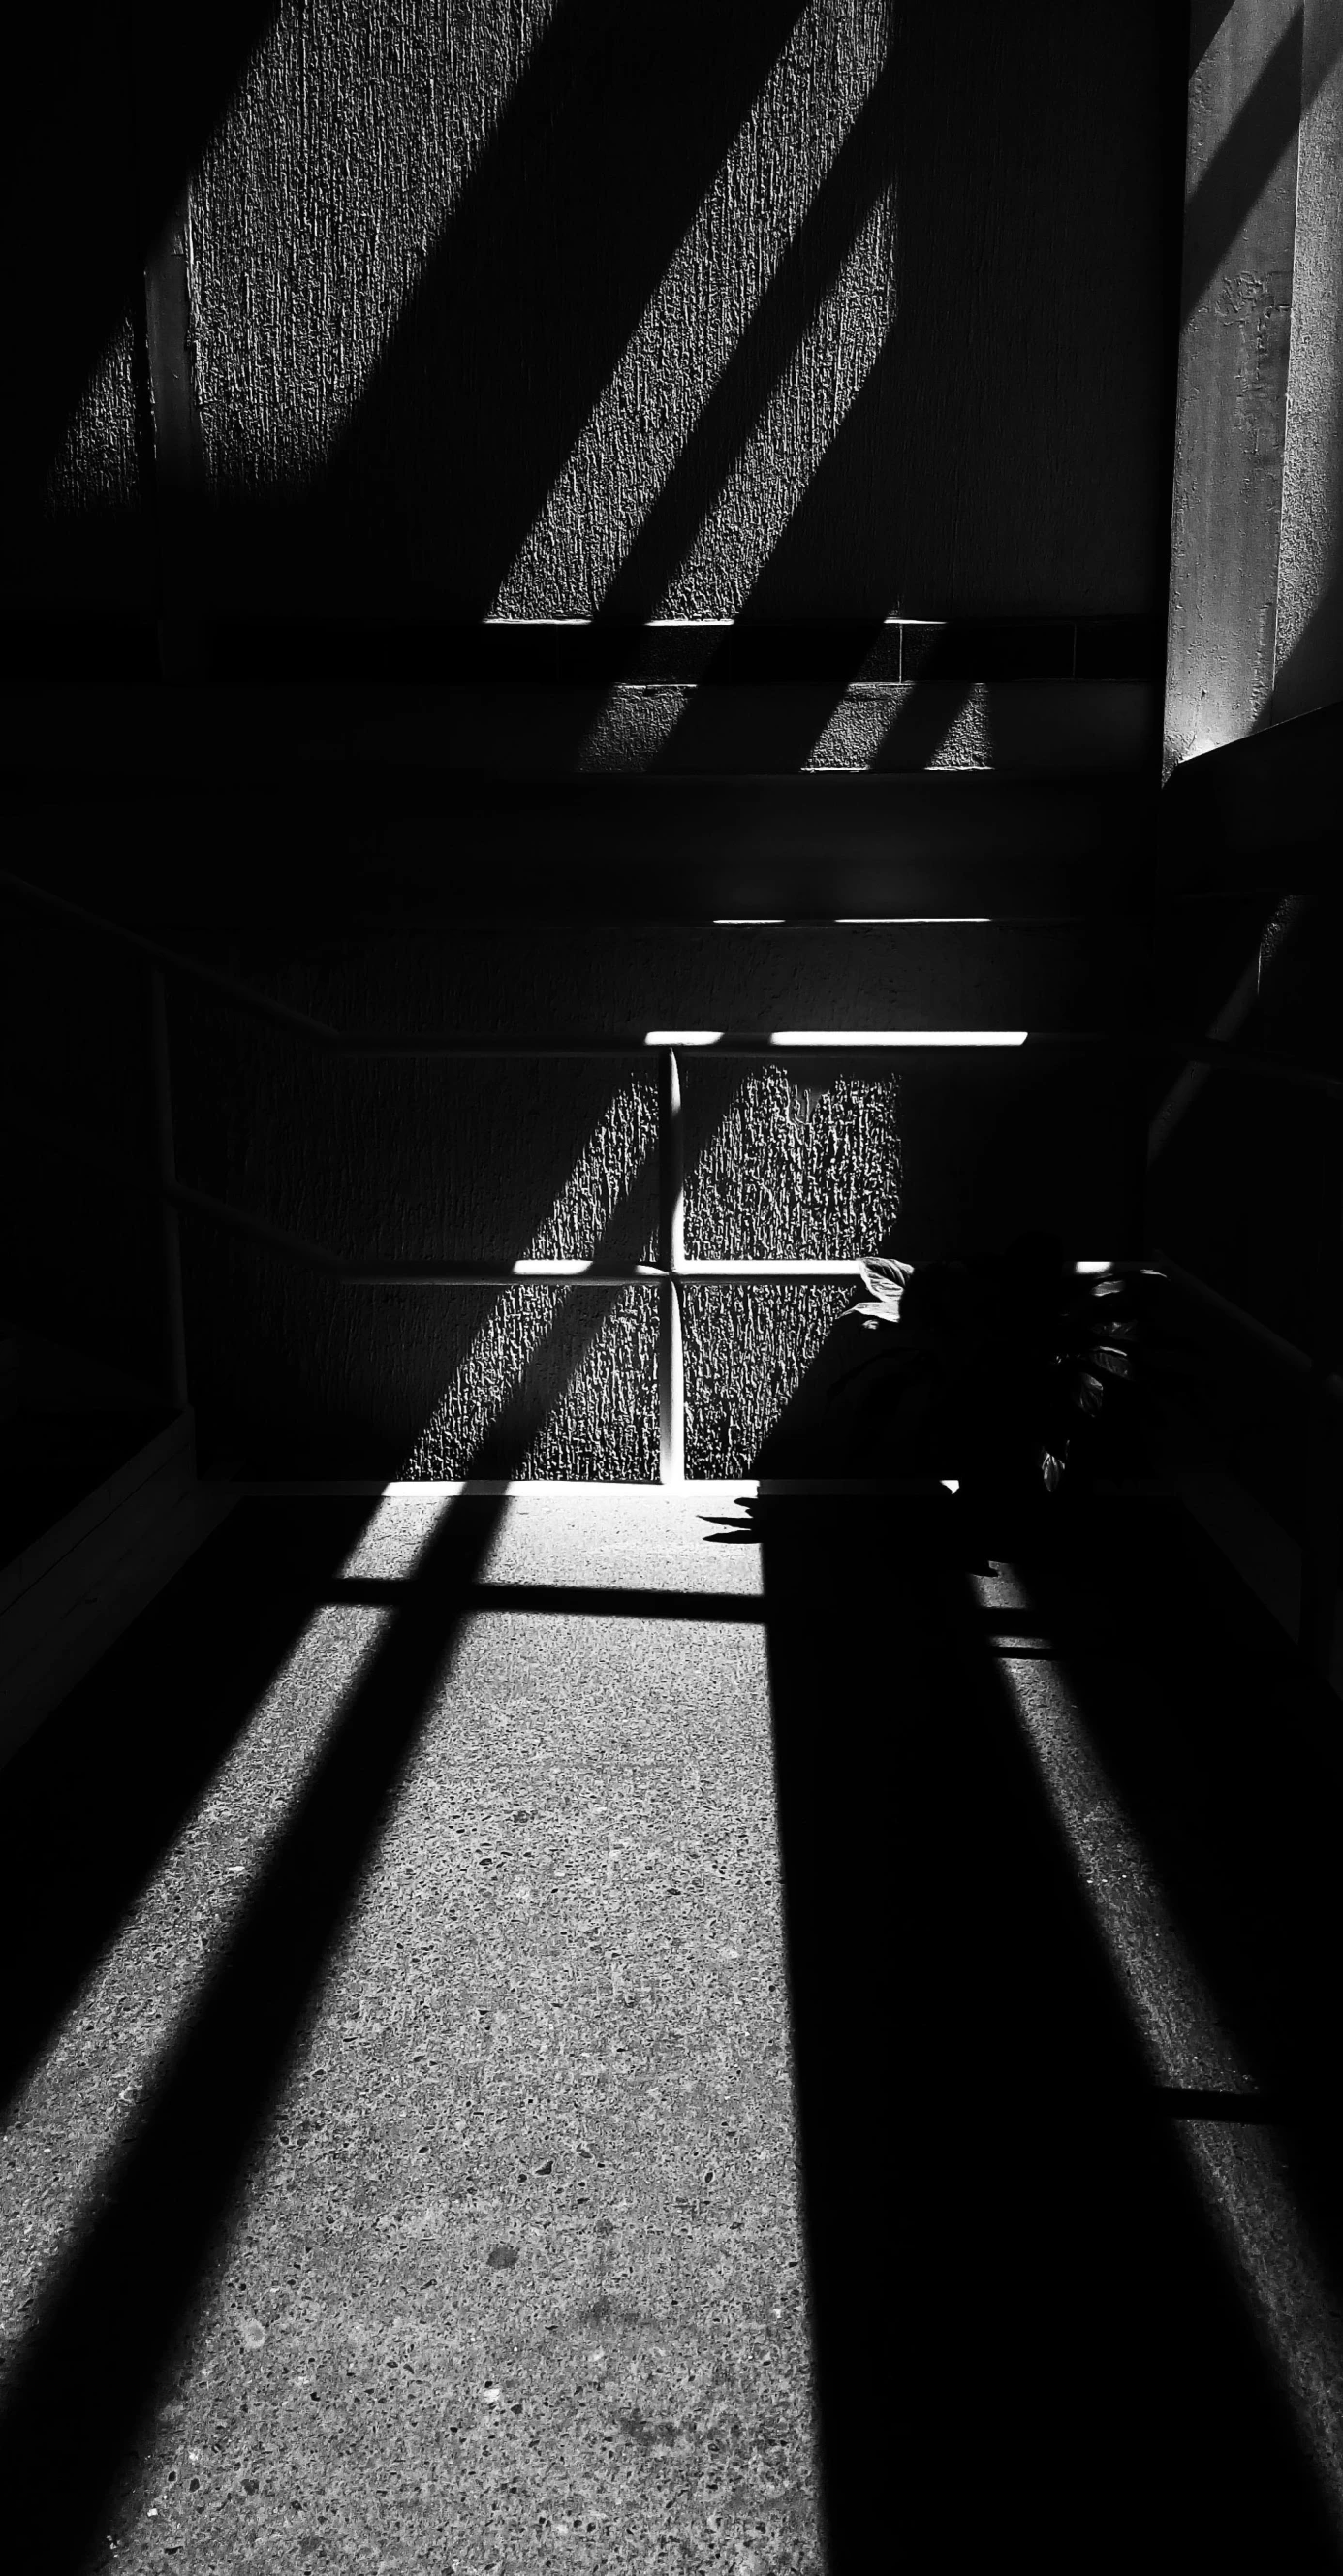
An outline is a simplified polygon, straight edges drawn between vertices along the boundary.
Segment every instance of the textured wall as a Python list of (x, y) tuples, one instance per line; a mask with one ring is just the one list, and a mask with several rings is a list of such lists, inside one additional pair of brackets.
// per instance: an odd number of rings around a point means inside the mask
[(737, 13), (697, 0), (674, 11), (633, 11), (617, 0), (494, 0), (490, 7), (318, 3), (281, 9), (197, 176), (192, 195), (193, 322), (208, 471), (226, 534), (214, 578), (278, 605), (446, 604), (467, 615), (797, 615), (1041, 608), (1151, 610), (1162, 587), (1162, 10), (1040, 0), (1028, 11), (942, 10), (870, 0), (777, 0)]
[[(184, 1001), (175, 1017), (184, 1175), (347, 1254), (505, 1260), (548, 1253), (636, 1261), (652, 1250), (656, 1224), (652, 1070), (573, 1062), (436, 1065), (325, 1061), (273, 1034)], [(654, 1293), (530, 1289), (339, 1291), (195, 1228), (188, 1233), (189, 1338), (208, 1438), (277, 1467), (388, 1475), (491, 1473), (651, 1477), (656, 1462)], [(1108, 1076), (998, 1064), (920, 1066), (896, 1078), (796, 1060), (791, 1065), (691, 1064), (687, 1090), (687, 1248), (693, 1255), (854, 1254), (894, 1242), (918, 1255), (1041, 1220), (1063, 1224), (1081, 1252), (1108, 1249), (1124, 1172), (1123, 1102)], [(1078, 929), (998, 931), (966, 930), (553, 932), (544, 938), (380, 939), (361, 954), (247, 958), (271, 989), (346, 1026), (451, 1026), (484, 1034), (551, 1027), (998, 1025), (1010, 998), (1038, 1026), (1116, 1005), (1116, 951), (1097, 958)], [(831, 1329), (845, 1291), (700, 1289), (687, 1295), (688, 1446), (692, 1473), (743, 1471), (783, 1417), (795, 1418), (803, 1380), (836, 1364)]]
[(1343, 374), (1339, 341), (1343, 211), (1338, 179), (1343, 140), (1343, 7), (1340, 0), (1236, 0), (1194, 12), (1189, 90), (1183, 309), (1177, 404), (1164, 769), (1337, 697), (1343, 688)]
[(70, 14), (33, 30), (27, 119), (9, 158), (11, 238), (47, 246), (15, 269), (23, 398), (7, 408), (0, 532), (19, 602), (39, 617), (80, 604), (152, 616), (161, 574), (142, 383), (144, 276), (173, 208), (187, 206), (190, 304), (179, 365), (200, 408), (207, 510), (188, 567), (203, 617), (219, 610), (613, 616), (1152, 612), (1164, 593), (1169, 226), (1163, 163), (1178, 15), (1155, 0), (1033, 0), (1009, 11), (907, 0), (769, 0), (737, 12), (707, 0), (650, 12), (613, 0), (247, 0), (183, 23), (149, 0), (111, 16), (77, 0)]
[[(440, 1063), (333, 1060), (178, 987), (171, 1004), (180, 1172), (185, 1179), (348, 1256), (505, 1260), (550, 1254), (638, 1261), (656, 1242), (653, 1065), (595, 1061)], [(511, 1473), (647, 1478), (656, 1472), (655, 1291), (344, 1290), (187, 1220), (184, 1233), (191, 1380), (208, 1456), (248, 1456), (263, 1470), (388, 1476)], [(1135, 957), (1123, 939), (1080, 923), (456, 931), (323, 925), (282, 908), (252, 934), (200, 927), (211, 906), (199, 893), (173, 937), (339, 1027), (449, 1028), (486, 1035), (695, 1027), (1102, 1025), (1128, 1005)], [(895, 1076), (831, 1061), (691, 1061), (687, 1076), (687, 1247), (693, 1256), (850, 1255), (884, 1247), (919, 1258), (1042, 1223), (1061, 1226), (1076, 1254), (1112, 1252), (1132, 1171), (1131, 1102), (1107, 1070), (1015, 1056), (919, 1062)], [(698, 1286), (686, 1295), (688, 1454), (692, 1474), (745, 1472), (768, 1442), (802, 1456), (828, 1421), (823, 1392), (852, 1355), (844, 1289)], [(124, 1158), (146, 1161), (149, 1130), (142, 979), (43, 934), (9, 945), (6, 1084), (15, 1102), (93, 1130)], [(151, 1210), (15, 1149), (10, 1155), (11, 1282), (62, 1335), (152, 1373), (158, 1347), (157, 1244)]]
[[(73, 299), (82, 401), (42, 458), (54, 498), (28, 596), (41, 599), (59, 534), (77, 592), (99, 518), (135, 524), (124, 598), (169, 588), (200, 615), (833, 619), (1150, 615), (1165, 580), (1163, 90), (1173, 15), (1160, 0), (1036, 0), (1013, 10), (904, 0), (680, 0), (673, 10), (600, 0), (284, 0), (247, 54), (208, 43), (177, 98), (178, 37), (156, 49), (134, 130), (155, 171), (140, 194), (159, 225), (187, 177), (185, 386), (200, 410), (202, 490), (173, 516), (160, 566), (129, 501), (142, 353), (107, 339), (120, 307)], [(180, 1010), (182, 1163), (190, 1177), (343, 1249), (511, 1255), (560, 1246), (635, 1258), (653, 1231), (648, 1088), (590, 1068), (323, 1067), (248, 1028)], [(193, 1230), (186, 1257), (195, 1386), (209, 1428), (275, 1465), (649, 1475), (654, 1453), (652, 1296), (538, 1291), (334, 1294)], [(270, 729), (293, 734), (283, 835), (301, 835), (314, 893), (286, 948), (237, 947), (237, 965), (335, 1019), (510, 1027), (1068, 1022), (1099, 1010), (1096, 961), (1076, 932), (811, 933), (741, 942), (697, 933), (340, 939), (327, 914), (328, 843), (302, 807), (312, 763), (406, 719), (371, 706), (335, 745), (296, 691)], [(691, 1118), (708, 1117), (689, 1218), (700, 1247), (857, 1252), (892, 1233), (916, 1253), (1048, 1215), (1090, 1250), (1111, 1227), (1122, 1156), (1112, 1093), (1018, 1069), (971, 1078), (941, 1066), (894, 1083), (791, 1070), (691, 1081)], [(1131, 770), (1144, 756), (1149, 710), (1139, 687), (1042, 686), (933, 680), (923, 688), (678, 690), (461, 696), (422, 715), (439, 763), (506, 771), (921, 766)], [(745, 1466), (832, 1338), (830, 1292), (702, 1291), (687, 1301), (691, 1466)], [(177, 694), (155, 740), (173, 766), (195, 724), (170, 857), (183, 873), (229, 866), (213, 788), (245, 756), (256, 711), (224, 691)], [(363, 812), (368, 872), (396, 832), (475, 861), (490, 828), (441, 814), (406, 823)], [(68, 1210), (34, 1201), (50, 1263), (80, 1256)], [(40, 1100), (47, 1054), (33, 997), (25, 1081)], [(254, 880), (268, 816), (260, 798), (241, 826)], [(631, 828), (630, 870), (663, 863)]]
[(1273, 716), (1276, 721), (1343, 697), (1343, 185), (1343, 0), (1308, 0), (1304, 18), (1303, 75), (1304, 108), (1299, 139), (1291, 336), (1279, 554)]
[(74, 608), (96, 615), (149, 616), (154, 612), (155, 580), (151, 511), (145, 475), (146, 416), (134, 322), (128, 313), (103, 345), (38, 479), (10, 484), (4, 545), (6, 584), (11, 607), (50, 621)]
[(1164, 768), (1250, 732), (1267, 715), (1272, 689), (1284, 425), (1287, 405), (1295, 202), (1295, 135), (1300, 106), (1300, 12), (1294, 0), (1232, 0), (1232, 6), (1195, 11), (1189, 86), (1182, 309), (1173, 494)]

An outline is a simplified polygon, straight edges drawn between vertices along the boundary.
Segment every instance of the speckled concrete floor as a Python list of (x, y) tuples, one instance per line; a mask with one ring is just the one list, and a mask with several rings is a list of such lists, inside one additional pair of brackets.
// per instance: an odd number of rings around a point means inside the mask
[(18, 2576), (91, 2576), (115, 2567), (512, 2576), (570, 2567), (822, 2576), (1026, 2565), (1047, 2572), (1343, 2567), (1343, 1905), (1337, 1712), (1171, 1502), (1082, 1500), (985, 1543), (947, 1502), (787, 1501), (745, 1517), (709, 1494), (591, 1493), (463, 1502), (260, 1502), (241, 1507), (10, 1767), (0, 1787), (0, 2193), (0, 2531)]
[[(475, 1507), (472, 1604), (425, 1684), (390, 1781), (352, 1838), (356, 1880), (286, 2034), (250, 2003), (273, 2073), (239, 2135), (235, 2189), (203, 2134), (210, 2094), (183, 2113), (192, 2050), (217, 2011), (221, 1968), (254, 1938), (259, 1888), (295, 1867), (295, 1820), (322, 1790), (333, 1741), (369, 1701), (412, 1578), (433, 1586), (438, 1503), (384, 1503), (346, 1555), (27, 2076), (5, 2135), (5, 2346), (26, 2367), (48, 2317), (67, 2338), (112, 2229), (145, 2222), (120, 2271), (133, 2299), (153, 2290), (134, 2262), (182, 2273), (159, 2318), (167, 2365), (127, 2335), (148, 2411), (125, 2408), (128, 2443), (80, 2558), (53, 2496), (52, 2565), (359, 2571), (724, 2568), (748, 2576), (817, 2569), (820, 2551), (758, 1549), (710, 1549), (693, 1508), (588, 1498)], [(152, 2168), (163, 2128), (201, 2163), (221, 2223), (154, 2244)]]

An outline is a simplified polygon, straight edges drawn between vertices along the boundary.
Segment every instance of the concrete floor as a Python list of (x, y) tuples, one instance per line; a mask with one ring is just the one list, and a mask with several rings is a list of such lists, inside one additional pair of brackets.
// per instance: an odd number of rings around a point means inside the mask
[(778, 1502), (583, 1489), (500, 1498), (245, 1503), (9, 1768), (0, 1820), (4, 2086), (0, 2511), (23, 2576), (130, 2567), (522, 2576), (562, 2566), (844, 2576), (857, 2567), (1343, 2566), (1343, 2216), (1335, 2046), (1343, 1922), (1331, 1859), (1343, 1789), (1329, 1728), (1281, 1642), (1168, 1505), (1095, 1505), (989, 1559), (932, 1503)]
[[(803, 2570), (818, 2564), (816, 2498), (759, 1551), (712, 1550), (693, 1511), (588, 1500), (466, 1507), (478, 1591), (387, 1748), (377, 1682), (415, 1574), (430, 1587), (441, 1504), (383, 1504), (336, 1570), (95, 1963), (16, 2097), (5, 2139), (5, 2317), (8, 2351), (21, 2355), (144, 2181), (136, 2157), (203, 2154), (215, 2226), (189, 2219), (197, 2278), (148, 2206), (139, 2259), (179, 2272), (172, 2352), (90, 2537), (89, 2565), (467, 2571), (571, 2565)], [(344, 1880), (278, 2022), (257, 1996), (252, 2034), (220, 2022), (220, 1987), (279, 1878), (304, 1907), (303, 1826), (342, 1736), (370, 1726), (355, 1812), (342, 1809)], [(250, 2099), (236, 2124), (237, 2178), (213, 2167), (207, 2136), (219, 2069), (187, 2066), (205, 2036), (233, 2050)], [(192, 1674), (175, 1675), (177, 1725), (192, 1726)]]

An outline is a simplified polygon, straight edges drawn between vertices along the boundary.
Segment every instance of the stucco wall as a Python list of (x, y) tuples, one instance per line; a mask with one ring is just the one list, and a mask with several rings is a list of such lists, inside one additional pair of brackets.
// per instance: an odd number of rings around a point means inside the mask
[[(228, 521), (228, 565), (275, 600), (368, 598), (517, 616), (808, 614), (998, 607), (1152, 608), (1161, 590), (1159, 12), (1043, 4), (1024, 12), (888, 9), (884, 0), (779, 0), (739, 13), (699, 4), (665, 13), (538, 0), (443, 11), (409, 0), (380, 11), (323, 0), (280, 13), (192, 188), (196, 358), (210, 485)], [(235, 552), (261, 508), (264, 558)]]
[[(504, 1260), (552, 1253), (635, 1261), (652, 1247), (656, 1224), (652, 1071), (591, 1063), (339, 1064), (185, 1000), (175, 1014), (182, 1171), (189, 1178), (347, 1254)], [(656, 1472), (655, 1313), (652, 1291), (336, 1289), (195, 1229), (188, 1233), (188, 1312), (197, 1390), (209, 1440), (278, 1468), (389, 1475), (509, 1472), (647, 1478)], [(1081, 1253), (1110, 1250), (1124, 1183), (1123, 1100), (1109, 1074), (994, 1061), (884, 1075), (839, 1064), (692, 1064), (688, 1079), (687, 1249), (694, 1255), (850, 1255), (893, 1243), (925, 1256), (967, 1236), (990, 1242), (1029, 1222), (1061, 1223)], [(1118, 942), (1101, 959), (1077, 929), (624, 931), (377, 940), (348, 957), (298, 954), (256, 966), (270, 989), (345, 1026), (450, 1026), (480, 1034), (568, 1027), (995, 1025), (1010, 999), (1037, 1027), (1074, 1011), (1105, 1013), (1122, 992)], [(820, 1354), (846, 1291), (696, 1288), (686, 1299), (690, 1471), (728, 1473), (747, 1468)]]
[(42, 51), (38, 92), (59, 91), (67, 114), (18, 139), (16, 223), (54, 241), (79, 278), (44, 289), (41, 262), (24, 267), (25, 422), (43, 450), (5, 480), (6, 543), (19, 594), (41, 618), (59, 570), (64, 598), (152, 610), (160, 570), (152, 514), (99, 553), (97, 522), (148, 500), (124, 318), (144, 329), (137, 279), (183, 186), (189, 215), (189, 374), (201, 415), (207, 510), (189, 572), (204, 615), (214, 608), (534, 616), (1149, 613), (1161, 604), (1166, 516), (1165, 131), (1173, 17), (1155, 0), (1039, 0), (1010, 11), (888, 0), (777, 0), (736, 12), (704, 0), (666, 12), (618, 0), (286, 2), (228, 27), (71, 21), (75, 71)]
[[(533, 808), (467, 824), (417, 819), (413, 846), (350, 812), (345, 835), (293, 802), (274, 809), (261, 782), (200, 817), (185, 772), (182, 793), (105, 818), (35, 817), (28, 864), (66, 835), (65, 889), (335, 1025), (519, 1038), (575, 1029), (613, 1038), (667, 1028), (1105, 1026), (1130, 1009), (1141, 972), (1140, 941), (1121, 919), (711, 925), (702, 913), (758, 906), (799, 817), (722, 790), (713, 811), (678, 783), (659, 791), (658, 814), (606, 781), (615, 847), (596, 879), (578, 864), (603, 815), (588, 789), (565, 842), (585, 920), (568, 920), (552, 888), (541, 925), (508, 917)], [(347, 1256), (504, 1260), (550, 1253), (638, 1260), (656, 1235), (652, 1064), (633, 1060), (445, 1063), (336, 1060), (174, 986), (170, 1005), (182, 1177)], [(653, 1292), (556, 1294), (543, 1288), (342, 1291), (188, 1220), (185, 1235), (189, 1357), (207, 1457), (249, 1456), (263, 1469), (378, 1475), (490, 1471), (649, 1477), (656, 1462)], [(1002, 1056), (927, 1060), (886, 1078), (869, 1063), (692, 1061), (687, 1079), (690, 1253), (843, 1256), (890, 1247), (918, 1259), (1041, 1223), (1061, 1226), (1076, 1254), (1106, 1254), (1130, 1222), (1135, 1106), (1108, 1068)], [(42, 932), (11, 941), (4, 1023), (8, 1096), (94, 1133), (141, 1165), (150, 1142), (142, 973)], [(819, 1389), (845, 1356), (830, 1329), (844, 1290), (699, 1287), (686, 1300), (690, 1471), (744, 1472), (782, 1422), (790, 1438), (823, 1417)], [(12, 1288), (71, 1340), (152, 1370), (158, 1329), (153, 1212), (18, 1152), (11, 1159)], [(949, 901), (989, 910), (994, 882), (1025, 886), (1003, 812), (994, 857), (984, 836), (1010, 784), (948, 780), (915, 796), (860, 781), (874, 847), (831, 908), (879, 910), (899, 839), (950, 797), (966, 848), (939, 832)], [(677, 866), (729, 828), (725, 802), (741, 811), (729, 839), (755, 849), (755, 880), (686, 888), (702, 919), (619, 921), (619, 908), (680, 887)], [(1085, 915), (1092, 895), (1123, 905), (1119, 858), (1076, 811), (1077, 852), (1029, 901)], [(806, 908), (821, 908), (844, 796), (815, 783)], [(1033, 802), (1036, 836), (1058, 831), (1057, 789)], [(458, 891), (494, 898), (494, 921), (471, 920)], [(926, 857), (927, 895), (904, 908), (938, 909), (937, 860)], [(959, 870), (977, 848), (975, 890), (966, 902)], [(184, 831), (201, 863), (182, 871)]]
[[(620, 0), (285, 0), (240, 63), (184, 23), (108, 108), (153, 171), (138, 191), (142, 264), (185, 185), (187, 324), (179, 381), (199, 414), (199, 486), (152, 510), (144, 430), (148, 356), (107, 295), (33, 302), (34, 370), (88, 388), (42, 458), (52, 501), (19, 583), (26, 616), (82, 595), (215, 618), (796, 620), (1148, 616), (1161, 603), (1166, 533), (1165, 123), (1171, 16), (1159, 0), (1036, 0), (1014, 10), (881, 0), (695, 0), (651, 10)], [(963, 670), (948, 684), (930, 665), (917, 685), (799, 687), (499, 692), (318, 722), (301, 691), (267, 708), (268, 782), (219, 815), (260, 717), (244, 694), (182, 690), (113, 718), (181, 788), (108, 832), (107, 909), (118, 912), (143, 839), (170, 874), (263, 877), (296, 834), (312, 892), (270, 946), (198, 922), (203, 944), (336, 1020), (591, 1027), (1084, 1023), (1106, 1015), (1115, 960), (1076, 928), (758, 933), (748, 944), (704, 930), (385, 934), (333, 919), (327, 867), (377, 869), (397, 833), (472, 874), (500, 864), (488, 820), (369, 796), (339, 849), (303, 796), (322, 763), (329, 816), (345, 761), (383, 726), (409, 732), (406, 766), (524, 774), (544, 850), (547, 770), (973, 766), (1133, 771), (1147, 740), (1139, 685)], [(654, 1456), (652, 1298), (524, 1291), (342, 1296), (193, 1230), (186, 1241), (190, 1341), (207, 1443), (358, 1474), (524, 1464), (528, 1472), (650, 1475)], [(176, 1013), (183, 1171), (337, 1247), (511, 1255), (601, 1226), (632, 1256), (652, 1231), (647, 1090), (590, 1069), (331, 1069), (186, 1008)], [(721, 1095), (696, 1075), (692, 1241), (723, 1248), (730, 1188), (750, 1191), (738, 1249), (855, 1252), (892, 1237), (918, 1255), (1045, 1218), (1085, 1251), (1106, 1250), (1126, 1169), (1114, 1086), (1030, 1067), (877, 1079), (779, 1069)], [(700, 1291), (686, 1316), (692, 1469), (748, 1465), (829, 1331), (830, 1292)], [(11, 1037), (24, 1088), (41, 1105), (55, 1024), (78, 1031), (82, 969), (23, 989)], [(45, 1277), (79, 1278), (75, 1213), (34, 1178), (28, 1216)], [(104, 1053), (143, 1044), (130, 1006), (119, 1043), (93, 1017), (61, 1086), (97, 1097)], [(63, 797), (86, 729), (64, 705), (43, 717), (46, 761)], [(99, 514), (132, 530), (120, 573), (94, 572)], [(636, 824), (619, 856), (632, 876), (665, 860)], [(821, 833), (809, 910), (882, 908), (826, 896)], [(757, 824), (754, 865), (768, 911), (775, 845)], [(92, 236), (78, 153), (60, 166)], [(106, 742), (89, 761), (105, 786), (124, 755)], [(108, 828), (95, 800), (68, 833)]]

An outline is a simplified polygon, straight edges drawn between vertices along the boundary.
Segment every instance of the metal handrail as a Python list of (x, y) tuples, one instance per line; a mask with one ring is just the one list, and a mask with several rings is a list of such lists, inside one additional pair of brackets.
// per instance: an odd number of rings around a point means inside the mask
[[(658, 1380), (660, 1471), (663, 1483), (680, 1484), (684, 1474), (683, 1291), (696, 1282), (837, 1282), (861, 1277), (859, 1260), (694, 1260), (684, 1250), (685, 1144), (683, 1069), (684, 1057), (857, 1056), (899, 1061), (932, 1052), (1045, 1051), (1055, 1055), (1155, 1056), (1164, 1054), (1343, 1100), (1343, 1079), (1247, 1052), (1220, 1041), (1152, 1032), (864, 1031), (653, 1031), (622, 1038), (561, 1033), (539, 1038), (353, 1035), (281, 1003), (143, 934), (126, 929), (8, 871), (0, 871), (0, 890), (78, 935), (133, 953), (152, 971), (156, 1169), (137, 1171), (56, 1123), (0, 1105), (0, 1124), (37, 1137), (52, 1149), (156, 1200), (162, 1208), (171, 1377), (176, 1402), (186, 1395), (177, 1216), (190, 1213), (349, 1287), (502, 1287), (521, 1283), (618, 1287), (650, 1285), (659, 1289)], [(619, 1265), (561, 1258), (487, 1262), (349, 1260), (176, 1179), (163, 978), (170, 973), (328, 1054), (364, 1058), (475, 1060), (573, 1058), (658, 1061), (659, 1240), (663, 1261)], [(1343, 1418), (1343, 1378), (1324, 1375), (1306, 1356), (1174, 1262), (1163, 1261), (1167, 1276), (1220, 1318), (1279, 1375), (1290, 1379), (1311, 1407), (1311, 1418), (1332, 1441)], [(1332, 1576), (1319, 1546), (1316, 1589)]]
[[(161, 1176), (106, 1152), (63, 1124), (0, 1102), (0, 1128), (35, 1139), (58, 1154), (139, 1195), (158, 1200), (327, 1276), (340, 1288), (476, 1286), (489, 1287), (548, 1284), (610, 1288), (658, 1285), (672, 1279), (693, 1284), (730, 1284), (737, 1281), (789, 1284), (831, 1284), (861, 1280), (865, 1264), (860, 1258), (699, 1258), (683, 1254), (673, 1265), (648, 1261), (619, 1265), (577, 1257), (521, 1258), (509, 1263), (475, 1260), (347, 1258), (310, 1238), (298, 1236), (209, 1193)], [(1090, 1261), (1070, 1265), (1080, 1275), (1101, 1266)]]

